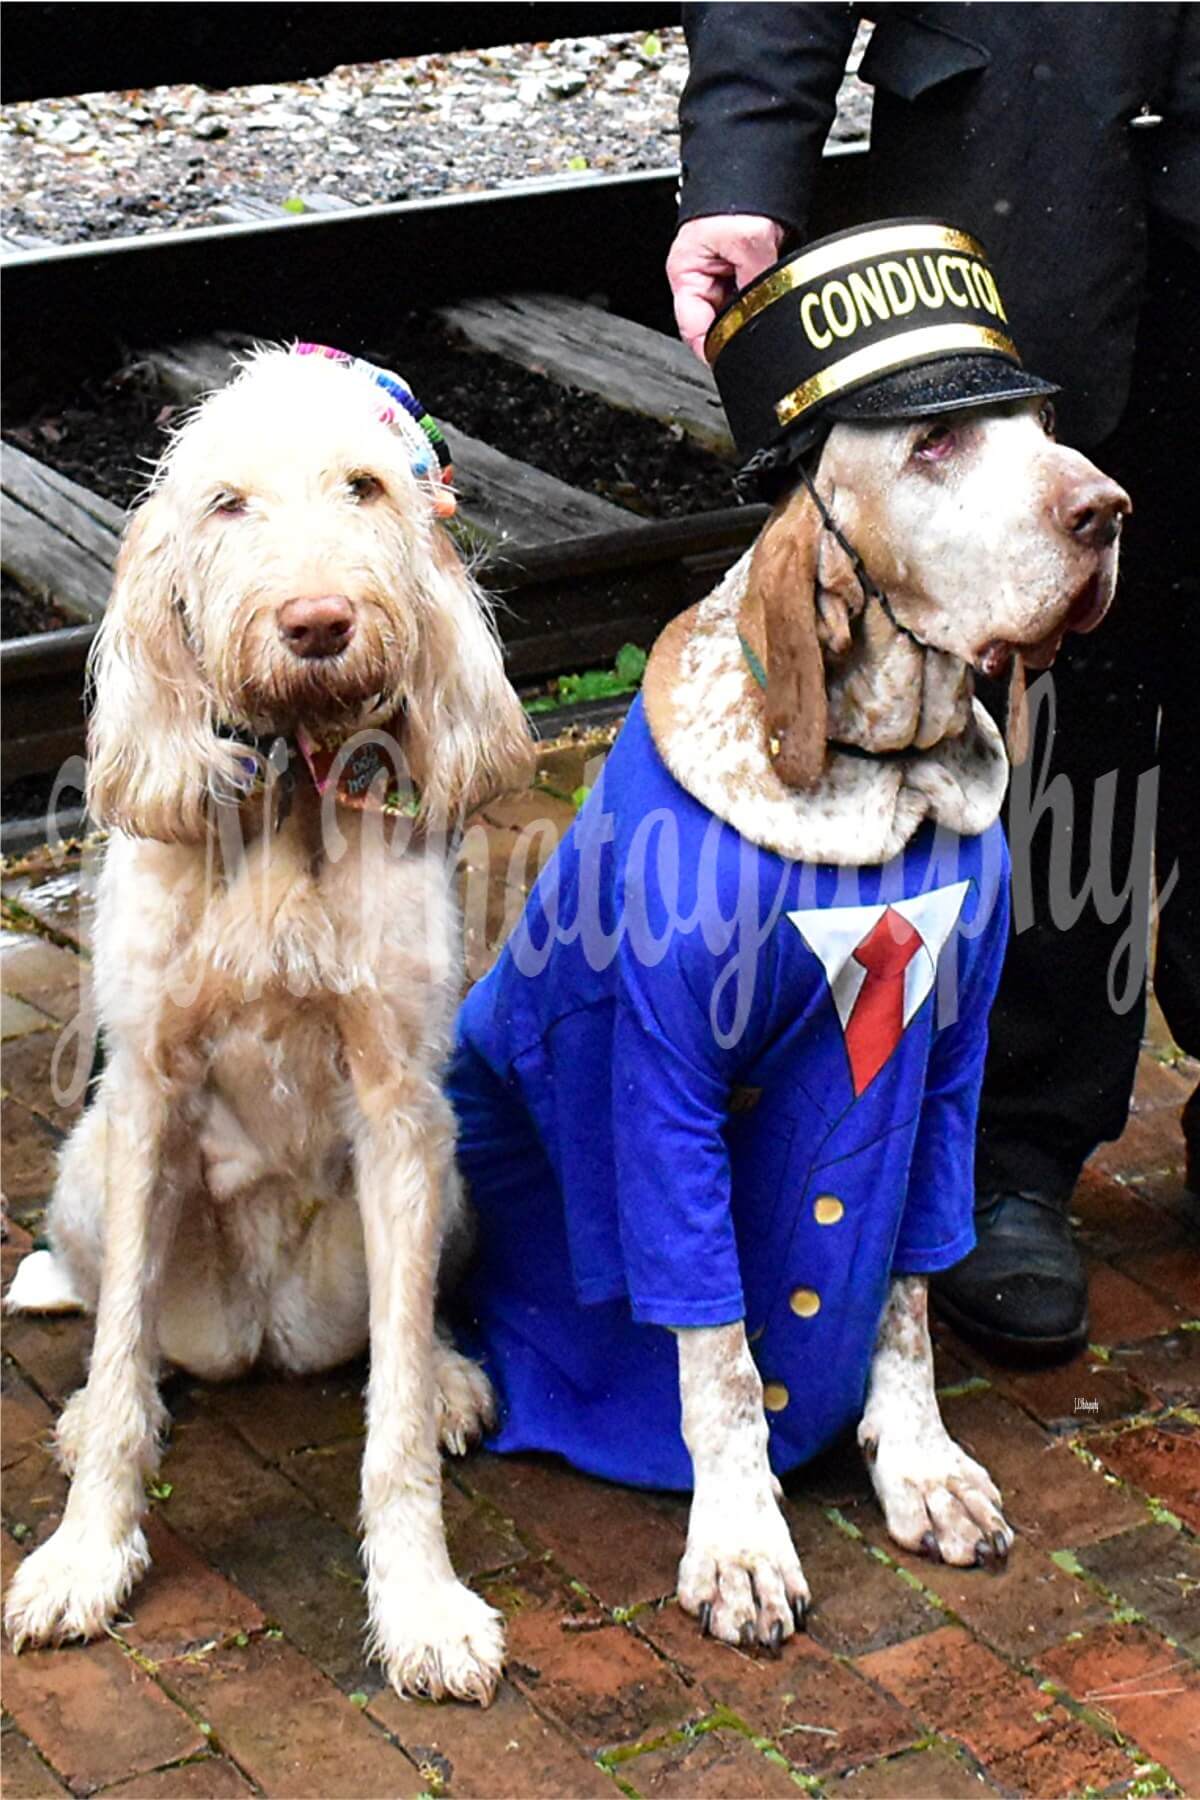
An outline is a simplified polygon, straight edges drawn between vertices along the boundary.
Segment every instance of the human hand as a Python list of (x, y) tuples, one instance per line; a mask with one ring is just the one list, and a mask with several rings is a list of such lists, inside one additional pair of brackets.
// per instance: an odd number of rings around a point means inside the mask
[(680, 337), (704, 363), (704, 339), (719, 310), (741, 289), (778, 259), (786, 226), (763, 215), (733, 214), (693, 218), (680, 226), (669, 253), (666, 270), (674, 298), (674, 309)]

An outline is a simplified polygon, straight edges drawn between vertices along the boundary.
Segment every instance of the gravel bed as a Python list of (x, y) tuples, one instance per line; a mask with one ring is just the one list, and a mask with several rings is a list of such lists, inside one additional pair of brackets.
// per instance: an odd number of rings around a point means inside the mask
[[(222, 206), (267, 202), (286, 212), (303, 212), (314, 195), (364, 205), (446, 193), (490, 190), (529, 178), (674, 167), (677, 160), (677, 104), (687, 74), (687, 52), (680, 29), (637, 35), (615, 34), (343, 66), (318, 79), (211, 91), (187, 84), (12, 104), (0, 109), (0, 218), (5, 233), (18, 239), (69, 242), (220, 223)], [(870, 91), (850, 75), (842, 90), (833, 141), (862, 141), (869, 133)], [(856, 68), (865, 38), (860, 38), (849, 66)]]

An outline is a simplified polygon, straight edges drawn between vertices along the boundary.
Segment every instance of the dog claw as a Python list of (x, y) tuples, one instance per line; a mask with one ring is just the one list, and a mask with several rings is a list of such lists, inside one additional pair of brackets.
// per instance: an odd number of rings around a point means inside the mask
[(748, 1647), (753, 1644), (755, 1637), (754, 1624), (747, 1620), (741, 1627), (739, 1633), (739, 1642), (742, 1647)]
[(706, 1636), (710, 1635), (711, 1628), (712, 1608), (711, 1604), (706, 1602), (701, 1607), (698, 1615), (701, 1635)]
[(923, 1536), (921, 1542), (921, 1551), (929, 1560), (940, 1563), (943, 1559), (936, 1537), (932, 1531), (927, 1531)]
[(783, 1637), (783, 1626), (781, 1622), (776, 1622), (771, 1628), (768, 1641), (768, 1648), (773, 1657), (778, 1658), (781, 1652)]
[(1010, 1546), (1007, 1536), (1003, 1532), (997, 1531), (991, 1535), (990, 1543), (997, 1559), (1002, 1563), (1007, 1560)]
[(792, 1600), (792, 1609), (797, 1631), (806, 1631), (808, 1604), (803, 1598), (797, 1598)]
[(977, 1542), (975, 1553), (975, 1563), (977, 1567), (990, 1568), (995, 1563), (996, 1555), (994, 1544), (991, 1539), (982, 1539)]

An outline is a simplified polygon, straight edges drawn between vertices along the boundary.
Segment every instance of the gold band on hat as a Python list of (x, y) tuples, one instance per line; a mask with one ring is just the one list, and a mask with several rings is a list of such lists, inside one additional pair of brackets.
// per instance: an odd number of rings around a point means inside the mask
[(974, 238), (953, 228), (933, 224), (889, 225), (838, 238), (788, 261), (736, 299), (711, 328), (705, 340), (705, 356), (710, 364), (746, 323), (784, 296), (830, 272), (867, 259), (931, 251), (963, 253), (988, 265), (985, 248)]
[(886, 340), (854, 352), (801, 384), (775, 403), (774, 410), (781, 427), (789, 425), (816, 405), (850, 386), (910, 364), (916, 360), (963, 351), (978, 350), (1001, 353), (1020, 365), (1014, 343), (1004, 333), (977, 325), (955, 324), (899, 333)]

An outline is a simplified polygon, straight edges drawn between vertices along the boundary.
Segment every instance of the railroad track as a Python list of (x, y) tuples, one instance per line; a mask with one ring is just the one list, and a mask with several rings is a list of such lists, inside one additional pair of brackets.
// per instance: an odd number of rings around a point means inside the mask
[[(307, 336), (357, 349), (386, 339), (395, 287), (371, 272), (419, 268), (421, 296), (469, 344), (652, 419), (719, 455), (728, 443), (712, 383), (674, 339), (662, 269), (674, 224), (674, 176), (656, 173), (531, 183), (495, 194), (458, 196), (68, 247), (21, 249), (3, 259), (5, 402), (10, 416), (30, 416), (43, 393), (112, 369), (135, 347), (157, 346), (164, 370), (172, 360), (180, 397), (229, 342), (229, 328), (256, 338)], [(504, 601), (501, 626), (511, 675), (520, 687), (605, 663), (628, 641), (647, 648), (665, 622), (701, 595), (752, 539), (765, 513), (759, 506), (731, 507), (678, 519), (649, 522), (457, 432), (451, 417), (465, 521), (490, 546), (484, 580)], [(5, 571), (23, 586), (51, 592), (77, 625), (0, 646), (4, 781), (53, 769), (83, 745), (83, 668), (104, 600), (119, 518), (111, 506), (5, 446)], [(828, 156), (815, 230), (838, 229), (862, 206), (863, 158), (853, 149)], [(561, 714), (541, 719), (542, 732), (562, 728)]]

